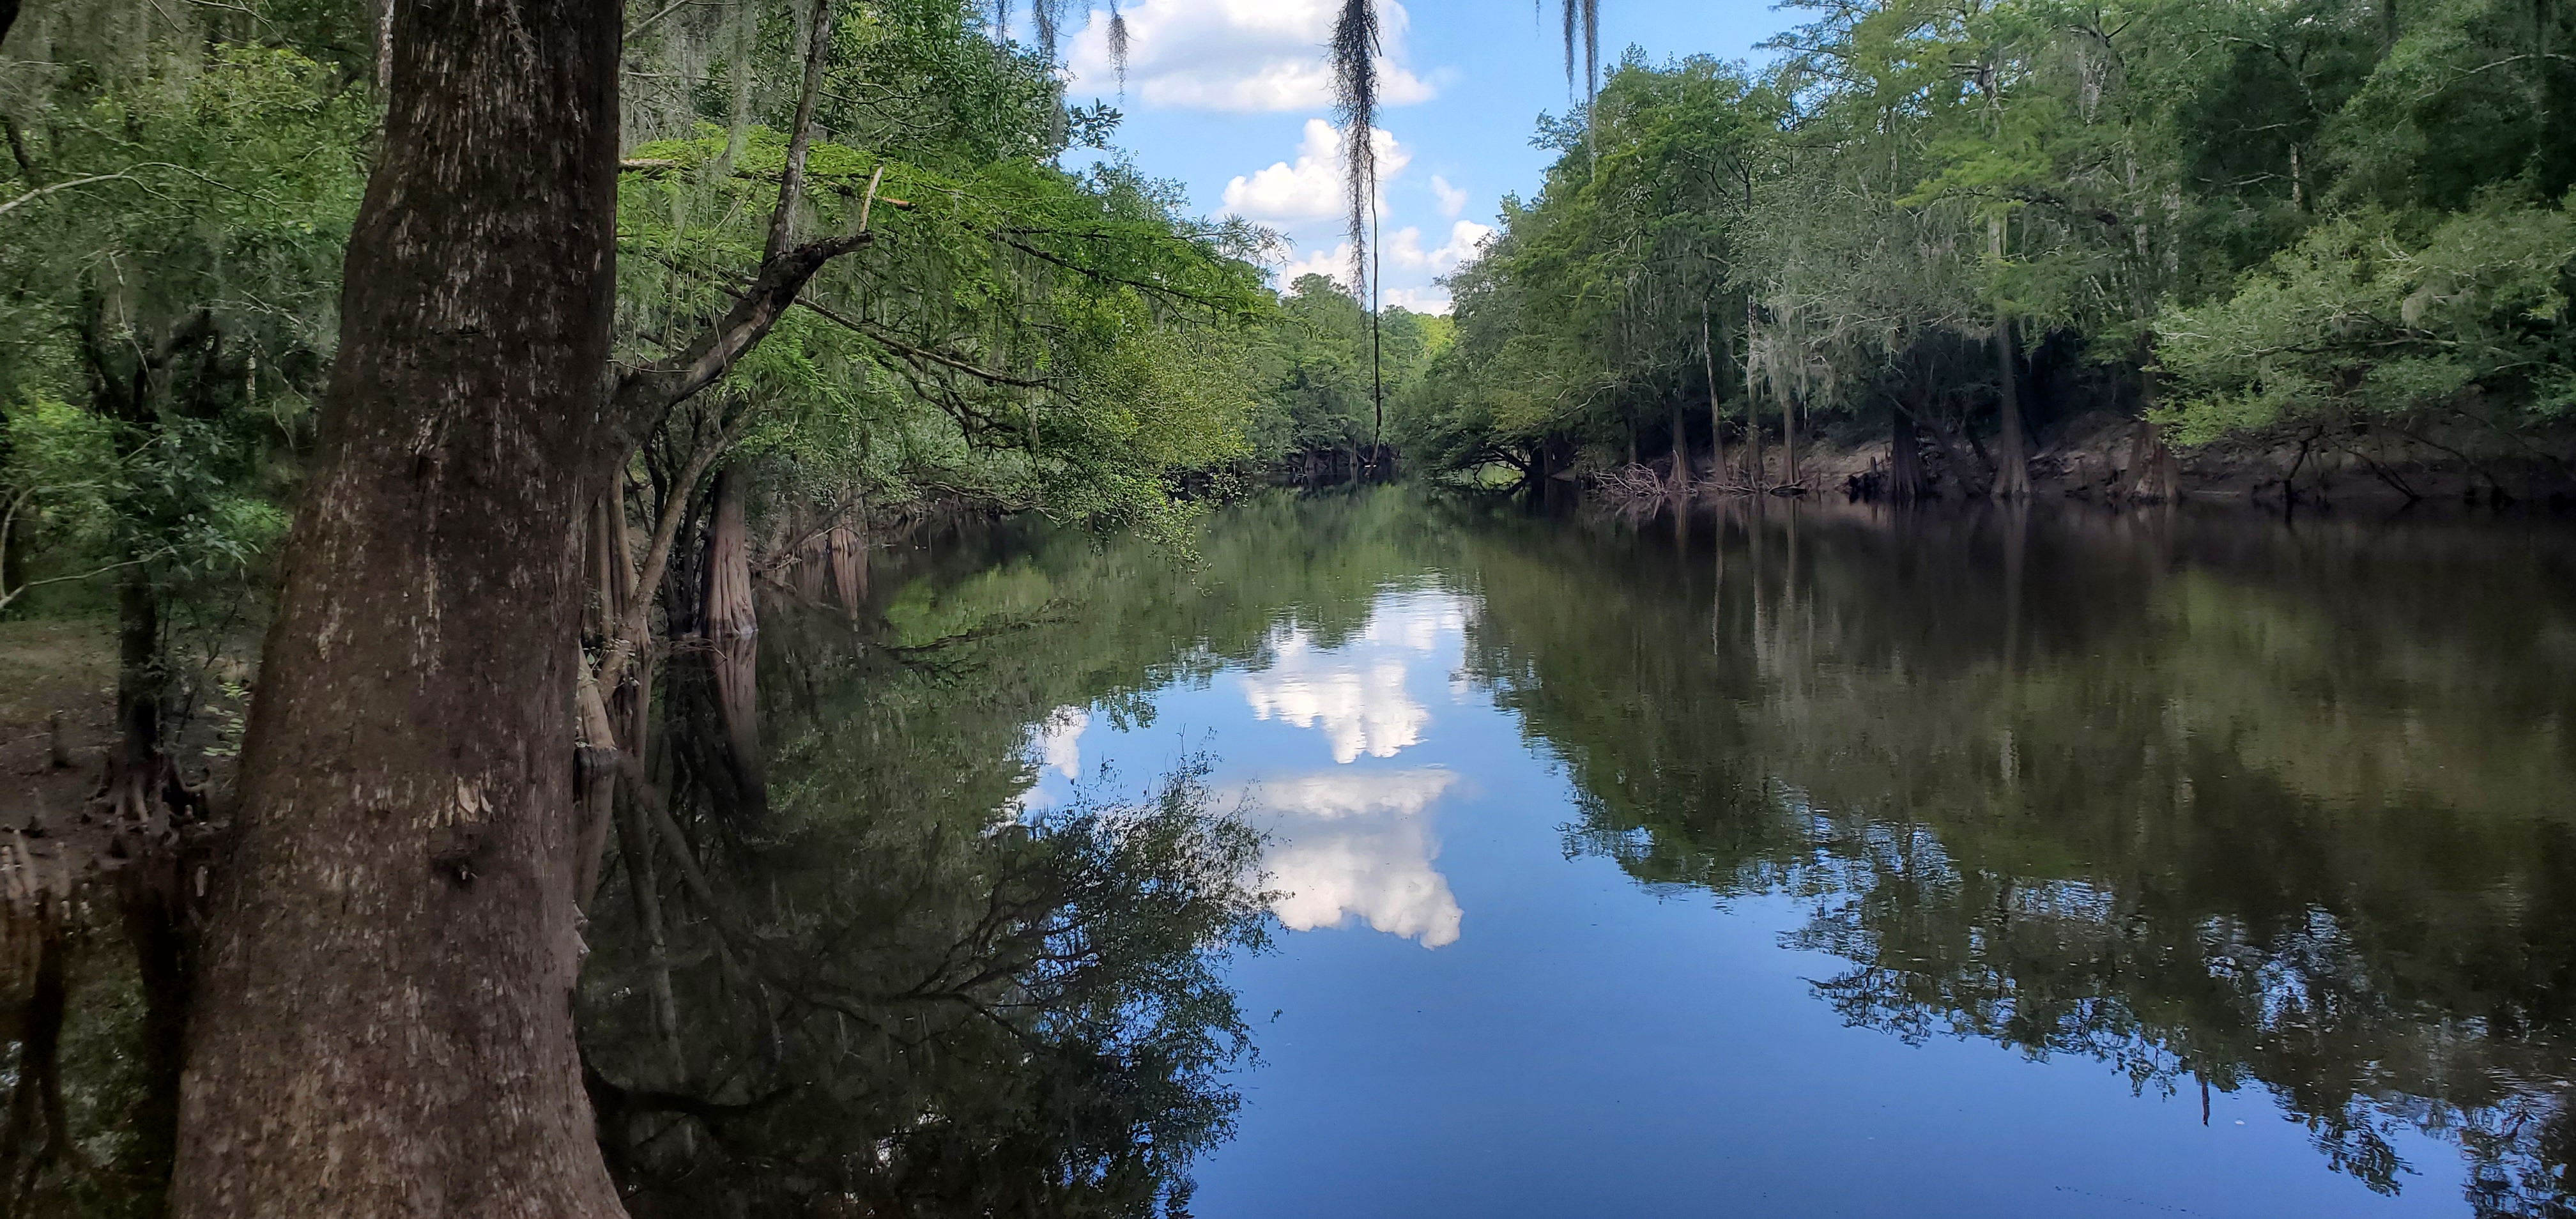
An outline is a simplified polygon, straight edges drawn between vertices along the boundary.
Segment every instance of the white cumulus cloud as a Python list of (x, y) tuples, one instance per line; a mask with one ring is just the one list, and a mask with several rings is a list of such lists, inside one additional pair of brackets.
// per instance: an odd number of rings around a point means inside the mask
[[(1345, 210), (1343, 132), (1320, 118), (1308, 118), (1294, 162), (1282, 160), (1247, 176), (1234, 176), (1221, 195), (1228, 210), (1253, 219), (1280, 221), (1312, 220), (1343, 215)], [(1372, 128), (1371, 143), (1375, 153), (1380, 188), (1398, 176), (1413, 157), (1385, 128)]]
[(1438, 201), (1438, 209), (1444, 218), (1455, 219), (1462, 213), (1468, 197), (1465, 191), (1454, 186), (1441, 176), (1435, 174), (1430, 181), (1431, 188)]
[(1036, 729), (1033, 751), (1043, 767), (1057, 770), (1065, 779), (1078, 781), (1081, 777), (1080, 738), (1089, 724), (1088, 711), (1080, 707), (1064, 706), (1055, 709)]
[(1407, 815), (1420, 813), (1455, 780), (1455, 773), (1437, 766), (1396, 772), (1331, 770), (1263, 783), (1257, 802), (1263, 809), (1326, 821), (1338, 820), (1376, 813)]
[(1378, 607), (1357, 638), (1363, 643), (1421, 653), (1436, 652), (1445, 637), (1462, 633), (1467, 623), (1468, 606), (1455, 597), (1415, 595), (1388, 599)]
[[(1122, 9), (1129, 37), (1127, 92), (1148, 106), (1229, 111), (1285, 111), (1321, 109), (1333, 103), (1325, 52), (1339, 0), (1141, 0)], [(1381, 104), (1402, 105), (1429, 99), (1435, 90), (1404, 64), (1409, 15), (1399, 2), (1380, 0), (1381, 56), (1378, 60)], [(1068, 61), (1075, 82), (1104, 94), (1116, 87), (1116, 70), (1107, 50), (1108, 12), (1093, 8), (1087, 24), (1072, 40)]]
[(1434, 287), (1389, 289), (1383, 295), (1384, 304), (1390, 308), (1400, 308), (1419, 314), (1447, 315), (1452, 311), (1453, 301), (1445, 290)]
[(1297, 279), (1310, 273), (1327, 276), (1346, 290), (1352, 290), (1351, 267), (1352, 245), (1344, 240), (1329, 250), (1314, 251), (1301, 255), (1294, 255), (1278, 269), (1279, 284), (1284, 289), (1294, 284)]
[(1471, 221), (1454, 221), (1447, 242), (1436, 249), (1423, 250), (1420, 229), (1410, 226), (1398, 231), (1388, 240), (1385, 251), (1389, 259), (1406, 268), (1445, 271), (1476, 256), (1481, 243), (1495, 231), (1488, 226)]

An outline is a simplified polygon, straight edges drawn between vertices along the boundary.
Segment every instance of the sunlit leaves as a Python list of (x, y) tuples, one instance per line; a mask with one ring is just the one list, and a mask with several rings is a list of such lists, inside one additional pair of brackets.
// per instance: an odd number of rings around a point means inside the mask
[(2534, 206), (2499, 198), (2431, 228), (2374, 208), (2326, 223), (2244, 279), (2233, 295), (2208, 305), (2174, 310), (2158, 321), (2161, 359), (2181, 391), (2168, 419), (2191, 441), (2282, 423), (2343, 422), (2444, 407), (2479, 389), (2505, 394), (2538, 416), (2555, 416), (2576, 403), (2576, 332), (2569, 327), (2567, 285), (2576, 268), (2576, 220), (2561, 206)]

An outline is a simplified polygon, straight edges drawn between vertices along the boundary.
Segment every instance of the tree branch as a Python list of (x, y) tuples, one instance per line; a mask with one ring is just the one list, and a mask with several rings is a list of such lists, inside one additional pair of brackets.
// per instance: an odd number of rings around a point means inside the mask
[[(774, 211), (764, 253), (764, 263), (775, 259), (787, 248), (792, 236), (794, 212), (801, 203), (814, 111), (830, 44), (832, 9), (830, 0), (814, 0), (803, 81), (782, 176), (780, 197)], [(866, 230), (863, 216), (859, 229)]]
[(72, 179), (34, 189), (0, 206), (0, 215), (4, 215), (18, 207), (55, 192), (79, 186), (103, 181), (124, 179), (130, 176), (130, 170), (111, 174), (95, 175)]
[(667, 411), (720, 378), (771, 330), (812, 277), (832, 260), (872, 244), (873, 234), (866, 226), (883, 167), (870, 180), (867, 197), (862, 200), (860, 228), (849, 235), (810, 242), (765, 259), (749, 290), (736, 294), (737, 303), (722, 320), (680, 352), (622, 376), (611, 398), (612, 421), (632, 442), (656, 424)]
[(961, 372), (989, 383), (1036, 389), (1053, 388), (1049, 381), (1022, 378), (986, 369), (972, 363), (931, 350), (914, 347), (885, 335), (877, 328), (800, 297), (795, 303), (830, 321), (905, 357), (929, 362)]
[[(672, 0), (672, 2), (641, 21), (628, 28), (622, 36), (622, 42), (630, 45), (636, 37), (682, 8), (693, 2), (693, 0)], [(0, 0), (1, 4), (10, 0)]]
[[(592, 680), (603, 691), (614, 688), (648, 636), (654, 593), (664, 577), (692, 489), (716, 460), (737, 440), (751, 413), (747, 409), (740, 418), (719, 426), (714, 437), (695, 447), (672, 485), (672, 492), (662, 507), (646, 550), (645, 562), (615, 634), (603, 652)], [(611, 557), (621, 563), (630, 561), (623, 555)], [(612, 510), (623, 512), (622, 504)]]
[(1210, 309), (1222, 310), (1226, 307), (1218, 301), (1164, 284), (1127, 278), (1084, 267), (1068, 259), (1015, 239), (1005, 230), (993, 230), (988, 235), (994, 240), (1048, 263), (1067, 269), (1085, 277), (1137, 288), (1143, 291), (1164, 295), (1191, 302)]

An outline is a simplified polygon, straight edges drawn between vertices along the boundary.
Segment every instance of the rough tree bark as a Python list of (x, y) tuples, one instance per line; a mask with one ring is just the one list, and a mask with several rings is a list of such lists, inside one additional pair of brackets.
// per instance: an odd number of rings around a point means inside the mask
[(571, 803), (575, 653), (583, 590), (576, 518), (617, 443), (598, 394), (611, 325), (620, 7), (614, 0), (399, 0), (389, 109), (346, 265), (342, 337), (239, 770), (238, 850), (215, 912), (183, 1087), (172, 1208), (183, 1219), (295, 1213), (346, 1217), (488, 1215), (605, 1218), (622, 1212), (601, 1158), (575, 1049), (570, 996), (577, 968)]
[[(22, 1214), (41, 1169), (68, 1156), (74, 1148), (60, 1089), (60, 1055), (68, 991), (64, 962), (65, 944), (57, 923), (56, 932), (43, 937), (30, 993), (12, 1031), (19, 1050), (4, 1120), (0, 1120), (0, 1201), (10, 1215)], [(40, 1142), (35, 1136), (39, 1127), (44, 1131)]]
[(160, 647), (159, 602), (149, 574), (140, 564), (127, 568), (117, 588), (119, 656), (115, 709), (118, 732), (108, 766), (107, 793), (112, 802), (136, 801), (138, 814), (160, 758), (163, 669)]
[(2010, 317), (1999, 311), (1994, 320), (1993, 346), (1996, 354), (2000, 392), (2000, 437), (1995, 461), (1996, 475), (1990, 494), (1999, 499), (2026, 498), (2029, 494), (2027, 444), (2022, 427), (2017, 380), (2017, 354)]
[[(181, 808), (193, 803), (176, 780), (176, 772), (161, 747), (162, 706), (166, 689), (158, 593), (146, 564), (152, 557), (148, 542), (138, 537), (127, 542), (117, 596), (119, 653), (116, 705), (117, 738), (110, 748), (98, 804), (117, 815), (138, 820), (153, 815), (156, 803)], [(83, 354), (94, 383), (94, 409), (124, 434), (123, 443), (135, 443), (164, 429), (163, 417), (174, 404), (174, 383), (182, 356), (201, 353), (216, 335), (210, 314), (198, 309), (159, 325), (138, 327), (146, 342), (119, 341), (103, 300), (92, 297), (82, 335)]]

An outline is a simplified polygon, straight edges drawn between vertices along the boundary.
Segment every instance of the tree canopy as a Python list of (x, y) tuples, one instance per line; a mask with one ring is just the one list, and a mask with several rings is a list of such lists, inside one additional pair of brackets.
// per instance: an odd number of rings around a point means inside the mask
[(1707, 435), (1670, 405), (1716, 399), (1723, 441), (1788, 411), (1822, 424), (1899, 416), (1952, 443), (2067, 411), (2047, 401), (2002, 412), (2015, 366), (2063, 368), (2095, 401), (2150, 405), (2152, 420), (2187, 443), (2295, 431), (2324, 436), (2462, 425), (2512, 434), (2555, 425), (2568, 409), (2571, 149), (2569, 14), (2559, 7), (2477, 1), (2400, 10), (2394, 0), (2248, 5), (2172, 0), (2085, 7), (2040, 0), (1818, 2), (1757, 70), (1696, 57), (1655, 64), (1632, 50), (1583, 107), (1540, 122), (1536, 142), (1559, 153), (1535, 198), (1509, 199), (1487, 255), (1454, 275), (1459, 339), (1414, 399), (1403, 432), (1421, 457), (1455, 467), (1514, 462), (1550, 445), (1608, 456), (1643, 432), (1649, 453)]

